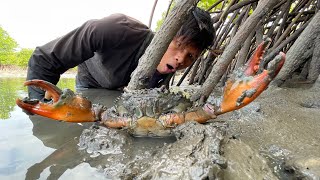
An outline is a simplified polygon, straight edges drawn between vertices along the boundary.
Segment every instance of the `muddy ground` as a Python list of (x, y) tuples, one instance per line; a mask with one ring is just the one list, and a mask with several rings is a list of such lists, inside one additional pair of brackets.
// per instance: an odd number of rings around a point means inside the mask
[[(50, 178), (57, 179), (68, 169), (72, 169), (81, 163), (88, 163), (107, 179), (237, 179), (320, 179), (320, 77), (315, 84), (303, 84), (292, 81), (283, 87), (270, 87), (264, 92), (251, 104), (239, 110), (222, 115), (213, 121), (206, 124), (199, 124), (195, 122), (184, 123), (173, 130), (174, 136), (165, 138), (149, 138), (133, 137), (124, 130), (108, 129), (93, 123), (77, 129), (71, 124), (61, 125), (61, 133), (79, 134), (79, 138), (72, 140), (65, 145), (61, 144), (50, 145), (48, 140), (42, 140), (46, 146), (54, 146), (57, 150), (40, 163), (36, 164), (28, 170), (27, 179), (38, 178), (41, 170), (53, 163)], [(81, 92), (94, 102), (109, 106), (113, 104), (112, 100), (120, 93), (115, 91), (105, 91), (96, 89)], [(36, 125), (38, 116), (31, 119), (35, 125), (34, 132), (38, 137), (36, 128), (42, 128)], [(62, 137), (61, 142), (65, 142)]]

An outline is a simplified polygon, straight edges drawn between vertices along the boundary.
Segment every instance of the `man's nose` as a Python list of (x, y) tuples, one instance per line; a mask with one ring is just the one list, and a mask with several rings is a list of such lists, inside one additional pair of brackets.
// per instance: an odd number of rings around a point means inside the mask
[(179, 53), (177, 53), (176, 57), (176, 61), (178, 66), (183, 65), (184, 61), (186, 57), (185, 53), (181, 52)]

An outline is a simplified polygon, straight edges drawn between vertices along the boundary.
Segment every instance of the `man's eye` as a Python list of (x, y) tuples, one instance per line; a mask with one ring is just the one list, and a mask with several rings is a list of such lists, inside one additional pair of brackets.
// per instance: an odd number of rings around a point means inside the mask
[(193, 55), (191, 54), (188, 55), (190, 59), (193, 59)]

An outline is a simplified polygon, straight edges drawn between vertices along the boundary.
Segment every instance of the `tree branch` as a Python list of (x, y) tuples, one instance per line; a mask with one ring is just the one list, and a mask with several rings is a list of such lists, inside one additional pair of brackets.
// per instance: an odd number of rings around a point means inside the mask
[(172, 10), (169, 15), (165, 20), (159, 31), (155, 35), (151, 43), (146, 50), (146, 51), (139, 60), (138, 66), (134, 72), (133, 71), (132, 77), (126, 89), (129, 90), (134, 90), (139, 89), (146, 88), (149, 83), (151, 78), (155, 72), (156, 68), (167, 49), (170, 43), (174, 37), (184, 21), (194, 8), (199, 0), (180, 0)]
[(248, 18), (242, 25), (239, 30), (236, 34), (232, 39), (230, 43), (226, 48), (223, 53), (219, 58), (217, 62), (213, 68), (209, 76), (205, 82), (202, 87), (192, 98), (192, 100), (198, 99), (202, 96), (208, 97), (224, 73), (236, 54), (243, 44), (251, 32), (256, 26), (261, 19), (265, 17), (265, 16), (273, 7), (275, 5), (281, 1), (278, 0), (260, 0), (257, 7), (253, 12), (252, 15), (248, 17)]

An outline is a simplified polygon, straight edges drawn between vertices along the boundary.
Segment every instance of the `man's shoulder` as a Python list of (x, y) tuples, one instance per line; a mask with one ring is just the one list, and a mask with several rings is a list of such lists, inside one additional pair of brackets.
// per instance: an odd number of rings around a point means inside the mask
[(124, 14), (118, 13), (115, 14), (112, 14), (103, 18), (99, 19), (95, 19), (88, 21), (89, 26), (95, 33), (101, 37), (106, 37), (106, 35), (109, 37), (113, 38), (116, 36), (118, 37), (119, 34), (122, 34), (121, 38), (124, 34), (139, 36), (140, 38), (139, 34), (144, 34), (145, 36), (146, 32), (152, 31), (148, 28), (148, 27), (138, 20)]
[(114, 13), (116, 14), (112, 14), (104, 18), (106, 20), (110, 22), (111, 23), (133, 27), (137, 27), (145, 29), (148, 29), (148, 27), (140, 21), (130, 16), (120, 13)]

